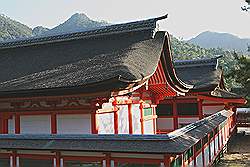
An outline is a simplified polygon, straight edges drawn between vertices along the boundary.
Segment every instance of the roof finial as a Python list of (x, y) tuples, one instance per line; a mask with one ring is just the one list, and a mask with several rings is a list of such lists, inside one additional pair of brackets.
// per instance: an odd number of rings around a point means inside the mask
[(167, 18), (168, 16), (168, 14), (165, 14), (165, 15), (155, 18), (157, 20), (162, 20)]

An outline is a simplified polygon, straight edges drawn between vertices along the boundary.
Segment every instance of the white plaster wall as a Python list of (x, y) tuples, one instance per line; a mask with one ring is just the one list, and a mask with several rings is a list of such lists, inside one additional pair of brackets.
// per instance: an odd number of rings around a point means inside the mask
[(90, 134), (91, 132), (91, 115), (89, 114), (76, 114), (72, 115), (57, 115), (57, 133), (60, 134)]
[(224, 109), (224, 105), (220, 105), (222, 106), (203, 106), (203, 114), (213, 114)]
[(196, 158), (196, 166), (198, 167), (202, 167), (203, 166), (202, 155), (202, 151)]
[(218, 134), (215, 138), (215, 146), (216, 154), (217, 154), (219, 149), (218, 144)]
[(51, 120), (50, 115), (34, 115), (32, 116), (20, 116), (20, 133), (23, 134), (49, 134), (51, 133), (50, 120)]
[(209, 162), (209, 146), (207, 146), (204, 150), (204, 160), (205, 158), (204, 163), (205, 161), (205, 166), (208, 166)]
[(178, 118), (178, 122), (179, 126), (178, 124), (179, 128), (182, 127), (179, 125), (184, 124), (188, 124), (193, 123), (199, 120), (199, 117), (195, 117), (191, 118)]
[(14, 134), (15, 132), (15, 118), (13, 115), (12, 119), (8, 119), (8, 134)]
[(121, 134), (129, 134), (129, 127), (128, 112), (128, 105), (118, 105), (119, 108), (118, 113), (118, 133)]
[(211, 141), (210, 145), (211, 155), (211, 159), (213, 159), (215, 155), (214, 148), (214, 141), (215, 140)]
[(132, 104), (132, 110), (131, 108), (132, 112), (132, 118), (133, 130), (133, 134), (141, 134), (141, 124), (140, 117), (141, 119), (140, 110), (140, 104)]
[(97, 114), (97, 119), (98, 129), (98, 133), (101, 134), (114, 134), (114, 113), (107, 113), (103, 114)]
[(170, 130), (174, 129), (173, 120), (173, 118), (157, 118), (157, 129), (160, 130), (165, 130), (170, 129)]
[(153, 124), (153, 120), (146, 120), (148, 121), (144, 121), (144, 134), (154, 134)]

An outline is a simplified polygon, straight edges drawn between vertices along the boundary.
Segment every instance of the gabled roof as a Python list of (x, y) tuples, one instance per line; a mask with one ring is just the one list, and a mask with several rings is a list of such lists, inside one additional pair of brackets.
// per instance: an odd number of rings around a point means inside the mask
[[(156, 69), (159, 61), (163, 58), (167, 66), (172, 63), (171, 55), (163, 53), (169, 46), (169, 38), (167, 33), (162, 31), (156, 31), (157, 21), (166, 18), (166, 16), (135, 22), (108, 26), (91, 31), (40, 38), (34, 38), (21, 41), (17, 41), (0, 44), (0, 96), (24, 96), (28, 94), (35, 95), (42, 95), (55, 94), (59, 92), (70, 93), (76, 92), (80, 93), (91, 92), (130, 89), (144, 83), (152, 76)], [(171, 73), (171, 82), (178, 87), (177, 91), (182, 91), (187, 92), (189, 87), (180, 81), (174, 73), (173, 68), (165, 71)]]
[(177, 76), (183, 80), (185, 82), (189, 84), (194, 84), (194, 89), (193, 87), (192, 91), (210, 91), (215, 89), (220, 83), (222, 79), (222, 69), (218, 67), (218, 59), (222, 56), (218, 56), (218, 57), (208, 59), (188, 60), (178, 60), (174, 62), (175, 67), (177, 74)]
[(207, 59), (189, 60), (179, 60), (174, 63), (177, 74), (184, 82), (191, 84), (195, 85), (194, 86), (190, 91), (191, 92), (196, 92), (203, 93), (201, 92), (207, 93), (198, 97), (203, 98), (209, 98), (214, 100), (218, 100), (225, 99), (238, 99), (236, 100), (230, 100), (227, 102), (240, 103), (244, 104), (246, 101), (243, 97), (236, 94), (230, 92), (225, 88), (222, 68), (219, 67), (218, 63), (218, 59), (222, 57), (223, 56), (218, 56), (216, 57)]

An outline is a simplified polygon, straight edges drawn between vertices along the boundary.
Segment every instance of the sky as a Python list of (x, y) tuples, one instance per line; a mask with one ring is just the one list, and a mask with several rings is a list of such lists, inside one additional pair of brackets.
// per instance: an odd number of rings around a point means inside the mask
[(113, 23), (120, 23), (151, 18), (168, 14), (169, 18), (160, 22), (160, 29), (165, 30), (179, 38), (189, 39), (204, 31), (225, 32), (233, 34), (243, 38), (250, 38), (250, 12), (243, 12), (240, 7), (247, 4), (243, 0), (0, 0), (0, 13), (29, 26), (33, 28), (36, 26), (43, 26), (51, 28), (63, 22), (75, 13), (84, 13), (92, 19), (97, 21), (104, 20)]

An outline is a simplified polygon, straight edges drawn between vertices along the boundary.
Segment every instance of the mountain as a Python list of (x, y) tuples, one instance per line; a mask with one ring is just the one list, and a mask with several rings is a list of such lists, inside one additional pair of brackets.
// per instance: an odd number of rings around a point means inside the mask
[(235, 50), (241, 52), (246, 53), (248, 45), (249, 43), (250, 45), (250, 39), (245, 38), (240, 38), (234, 35), (227, 33), (221, 33), (206, 31), (207, 32), (203, 32), (197, 36), (187, 41), (190, 43), (198, 45), (205, 48), (222, 48), (226, 50)]
[(42, 26), (39, 26), (35, 27), (32, 31), (32, 35), (35, 36), (42, 36), (40, 35), (44, 34), (50, 30), (51, 29), (46, 28)]
[(17, 39), (31, 37), (32, 35), (32, 29), (25, 25), (10, 18), (2, 14), (0, 16), (0, 41), (4, 41), (12, 39)]
[[(102, 21), (100, 22), (91, 20), (84, 14), (76, 13), (63, 23), (51, 29), (46, 28), (41, 26), (35, 27), (33, 30), (27, 26), (12, 19), (4, 15), (0, 15), (0, 42), (12, 39), (26, 38), (30, 37), (45, 36), (68, 33), (73, 32), (84, 31), (97, 28), (101, 26), (109, 25), (109, 23)], [(223, 67), (226, 73), (234, 66), (236, 62), (232, 53), (232, 52), (221, 49), (223, 48), (218, 48), (218, 45), (214, 46), (216, 48), (208, 48), (206, 45), (209, 45), (209, 47), (214, 47), (211, 45), (219, 41), (220, 41), (221, 45), (225, 42), (232, 41), (229, 39), (235, 39), (239, 40), (239, 38), (235, 36), (224, 34), (227, 38), (217, 39), (218, 41), (212, 41), (213, 38), (210, 39), (211, 34), (220, 34), (214, 36), (219, 36), (222, 34), (216, 33), (206, 32), (201, 34), (195, 38), (189, 41), (183, 41), (171, 36), (171, 45), (173, 53), (175, 59), (193, 59), (213, 57), (216, 55), (223, 55), (223, 57), (220, 61), (220, 63)], [(198, 39), (204, 43), (208, 42), (202, 47), (198, 45), (194, 44), (196, 40), (199, 41)], [(233, 84), (233, 81), (227, 81), (228, 83)]]
[(43, 33), (40, 35), (55, 35), (69, 33), (83, 31), (85, 31), (97, 28), (99, 27), (108, 25), (108, 23), (103, 21), (100, 22), (92, 20), (85, 15), (86, 14), (80, 13), (82, 14), (77, 13), (73, 15), (67, 20), (63, 23), (55, 27), (50, 30)]
[(99, 27), (108, 25), (110, 24), (104, 21), (96, 21), (92, 20), (89, 18), (84, 14), (82, 14), (76, 13), (63, 23), (51, 29), (46, 28), (41, 26), (38, 26), (33, 29), (27, 26), (8, 17), (4, 15), (0, 15), (0, 41), (13, 40), (24, 38), (34, 37), (39, 36), (47, 36), (56, 35), (75, 32), (91, 30)]

